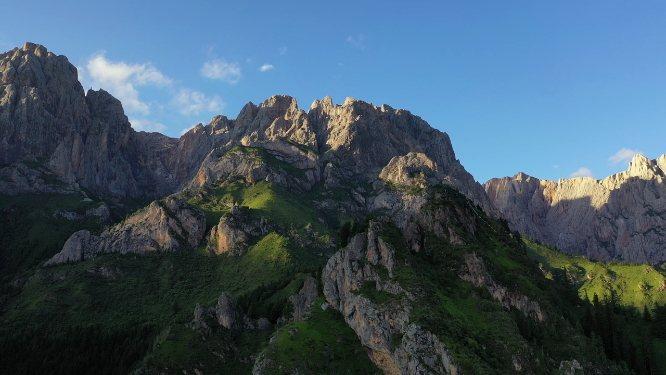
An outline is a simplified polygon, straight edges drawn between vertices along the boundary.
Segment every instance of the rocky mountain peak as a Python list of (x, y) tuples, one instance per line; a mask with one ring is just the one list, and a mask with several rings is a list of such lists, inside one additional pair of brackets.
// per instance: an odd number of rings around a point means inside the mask
[[(637, 177), (647, 179), (653, 178), (657, 176), (664, 177), (664, 172), (660, 166), (658, 162), (659, 159), (651, 160), (640, 154), (636, 154), (633, 158), (629, 165), (627, 172), (629, 176), (633, 177)], [(661, 159), (666, 160), (665, 155), (662, 155)]]
[(78, 80), (76, 68), (63, 56), (58, 56), (50, 53), (42, 46), (27, 42), (21, 49), (17, 48), (0, 56), (0, 160), (7, 162), (14, 162), (29, 155), (37, 157), (49, 157), (58, 145), (57, 140), (67, 136), (74, 131), (84, 130), (90, 115), (86, 105), (83, 89)]
[(274, 108), (277, 113), (284, 113), (290, 111), (297, 111), (298, 107), (297, 100), (291, 96), (285, 95), (275, 95), (265, 100), (260, 106), (260, 109), (267, 108)]
[(666, 154), (665, 154), (660, 157), (656, 159), (655, 160), (655, 161), (662, 171), (666, 172)]
[(586, 256), (593, 259), (635, 261), (655, 264), (666, 260), (662, 245), (666, 240), (666, 205), (663, 198), (666, 194), (666, 177), (664, 170), (666, 163), (666, 154), (654, 160), (636, 154), (630, 163), (627, 170), (600, 180), (588, 177), (584, 178), (561, 179), (557, 181), (540, 180), (520, 173), (511, 178), (492, 179), (485, 183), (484, 187), (492, 202), (515, 229), (539, 240), (556, 245), (560, 250)]
[[(410, 170), (417, 167), (406, 164), (404, 169), (399, 164), (426, 160), (425, 166), (491, 212), (493, 208), (480, 185), (464, 169), (456, 158), (448, 135), (436, 129), (408, 111), (348, 98), (340, 105), (335, 105), (330, 95), (313, 103), (308, 113), (299, 108), (296, 98), (285, 95), (272, 96), (258, 105), (249, 102), (234, 121), (222, 116), (216, 116), (205, 126), (196, 126), (177, 140), (155, 133), (136, 132), (131, 127), (120, 102), (104, 90), (84, 92), (79, 82), (76, 69), (66, 58), (49, 53), (43, 46), (27, 43), (22, 48), (3, 55), (0, 63), (0, 161), (12, 163), (27, 156), (48, 159), (49, 167), (67, 182), (76, 182), (97, 194), (116, 197), (145, 195), (157, 197), (173, 193), (197, 180), (196, 186), (215, 179), (215, 157), (239, 145), (262, 148), (269, 151), (299, 168), (311, 169), (308, 186), (322, 179), (326, 165), (332, 163), (351, 179), (372, 183), (378, 179), (381, 172), (395, 157), (391, 168)], [(406, 156), (411, 153), (422, 155), (415, 159)]]
[(334, 106), (333, 101), (331, 96), (326, 96), (325, 98), (321, 100), (315, 99), (310, 108), (308, 112), (308, 114), (319, 109), (325, 108), (329, 108)]
[(33, 53), (37, 55), (37, 56), (44, 57), (48, 54), (48, 50), (44, 46), (37, 44), (29, 42), (27, 42), (22, 46), (21, 50), (24, 51)]

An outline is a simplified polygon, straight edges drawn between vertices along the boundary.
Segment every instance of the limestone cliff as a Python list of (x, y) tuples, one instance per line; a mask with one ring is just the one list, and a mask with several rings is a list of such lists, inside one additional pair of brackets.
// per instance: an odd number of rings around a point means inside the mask
[[(386, 269), (391, 277), (395, 266), (395, 257), (394, 250), (376, 234), (376, 229), (371, 225), (367, 233), (358, 234), (351, 241), (347, 248), (340, 251), (330, 258), (322, 274), (325, 296), (329, 304), (342, 313), (347, 323), (356, 333), (364, 346), (369, 349), (370, 358), (386, 374), (457, 374), (459, 370), (452, 360), (444, 344), (435, 335), (409, 320), (413, 297), (396, 282), (389, 280), (383, 281), (378, 272), (382, 268)], [(405, 293), (407, 298), (399, 298), (387, 304), (378, 304), (357, 292), (366, 281), (372, 281), (377, 289), (397, 296)]]
[(166, 199), (164, 203), (153, 202), (150, 206), (129, 218), (124, 222), (105, 231), (98, 236), (92, 234), (86, 230), (76, 232), (67, 240), (62, 250), (46, 263), (46, 265), (75, 261), (94, 256), (99, 253), (117, 252), (124, 253), (144, 253), (148, 251), (161, 250), (171, 251), (178, 250), (188, 247), (195, 248), (201, 243), (205, 234), (206, 224), (203, 213), (180, 200), (172, 197)]
[[(340, 105), (334, 105), (330, 97), (315, 101), (307, 112), (299, 108), (295, 99), (288, 96), (273, 96), (257, 106), (249, 102), (235, 120), (216, 115), (206, 127), (200, 124), (176, 140), (157, 133), (136, 132), (131, 127), (119, 101), (103, 90), (84, 92), (77, 78), (76, 68), (63, 56), (58, 56), (33, 43), (27, 43), (22, 47), (0, 55), (0, 163), (10, 164), (28, 158), (47, 159), (50, 170), (66, 183), (76, 183), (100, 195), (118, 197), (163, 197), (186, 187), (197, 187), (241, 174), (250, 182), (265, 178), (286, 185), (296, 184), (308, 189), (321, 180), (333, 186), (340, 175), (357, 182), (376, 182), (385, 167), (394, 170), (406, 162), (411, 171), (419, 163), (431, 170), (430, 182), (448, 182), (491, 213), (495, 210), (481, 187), (457, 160), (448, 135), (433, 128), (420, 118), (405, 110), (396, 110), (387, 105), (379, 107), (349, 97)], [(278, 161), (270, 168), (241, 154), (226, 155), (237, 146), (251, 147)], [(281, 163), (302, 171), (296, 181), (286, 181), (275, 166)]]
[[(178, 140), (160, 135), (134, 131), (124, 113), (121, 102), (103, 90), (85, 92), (78, 80), (76, 68), (63, 56), (55, 55), (39, 44), (27, 43), (22, 47), (0, 54), (0, 164), (10, 164), (22, 160), (46, 160), (50, 173), (54, 173), (66, 184), (78, 184), (100, 195), (116, 197), (135, 197), (143, 195), (161, 197), (175, 192), (178, 186), (190, 176), (189, 168), (196, 171), (200, 162), (210, 149), (199, 143), (196, 130)], [(20, 188), (0, 186), (0, 192), (12, 194), (26, 191), (24, 184), (18, 181)], [(27, 191), (36, 192), (44, 190), (37, 186)], [(199, 149), (204, 153), (198, 156)]]
[(666, 154), (653, 161), (641, 155), (636, 155), (630, 163), (628, 170), (600, 180), (588, 177), (550, 181), (542, 180), (520, 173), (511, 178), (492, 179), (484, 184), (485, 190), (503, 217), (509, 221), (514, 229), (545, 242), (556, 245), (560, 250), (586, 256), (592, 259), (634, 261), (655, 264), (666, 261), (666, 190)]
[(410, 171), (427, 169), (430, 183), (446, 182), (454, 186), (489, 212), (494, 213), (494, 209), (482, 188), (464, 168), (456, 158), (448, 135), (433, 128), (420, 118), (405, 110), (395, 110), (386, 104), (380, 107), (350, 98), (340, 105), (334, 105), (330, 97), (314, 102), (307, 113), (298, 107), (296, 99), (288, 96), (273, 96), (258, 106), (250, 103), (244, 107), (237, 119), (230, 121), (219, 137), (228, 137), (228, 142), (225, 146), (212, 150), (203, 162), (195, 178), (190, 182), (189, 187), (200, 186), (227, 178), (231, 175), (240, 175), (252, 181), (266, 178), (278, 181), (285, 180), (263, 167), (252, 165), (238, 155), (234, 158), (226, 154), (231, 151), (238, 154), (240, 145), (264, 150), (270, 156), (286, 163), (303, 172), (297, 184), (307, 189), (317, 182), (324, 181), (328, 186), (336, 185), (338, 178), (372, 183), (380, 179), (389, 178), (390, 172), (380, 175), (387, 166), (392, 170), (405, 163)]

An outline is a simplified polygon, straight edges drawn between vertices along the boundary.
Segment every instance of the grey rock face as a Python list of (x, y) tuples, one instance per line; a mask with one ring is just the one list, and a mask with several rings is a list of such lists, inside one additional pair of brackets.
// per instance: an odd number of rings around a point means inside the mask
[(556, 245), (560, 250), (606, 261), (614, 259), (655, 264), (666, 261), (666, 180), (666, 154), (655, 160), (650, 160), (641, 155), (636, 155), (627, 170), (599, 181), (589, 177), (547, 181), (534, 178), (521, 173), (512, 178), (490, 179), (484, 186), (491, 200), (514, 229), (545, 242)]
[(317, 282), (314, 278), (310, 277), (305, 282), (302, 288), (297, 295), (290, 296), (289, 299), (292, 304), (294, 309), (292, 315), (292, 319), (295, 321), (301, 321), (305, 319), (310, 310), (310, 306), (317, 296)]
[(208, 243), (207, 248), (209, 252), (217, 254), (227, 253), (230, 255), (238, 255), (242, 253), (246, 246), (249, 236), (243, 229), (235, 227), (233, 217), (222, 217), (219, 223), (211, 229), (209, 242)]
[(128, 219), (124, 222), (105, 231), (99, 236), (92, 235), (89, 231), (84, 230), (74, 233), (63, 246), (63, 250), (46, 263), (47, 265), (80, 260), (103, 252), (140, 253), (157, 250), (180, 250), (187, 246), (195, 248), (202, 242), (206, 227), (205, 217), (202, 212), (188, 205), (184, 201), (171, 197), (166, 199), (163, 206), (157, 202), (153, 202), (150, 206)]
[(21, 49), (17, 48), (0, 55), (0, 160), (14, 162), (30, 155), (37, 157), (49, 157), (59, 145), (58, 141), (68, 136), (72, 136), (75, 131), (87, 132), (85, 124), (90, 118), (82, 88), (78, 81), (76, 68), (63, 56), (57, 56), (47, 51), (43, 46), (27, 43)]
[(219, 297), (217, 305), (215, 309), (217, 321), (222, 326), (228, 329), (236, 328), (240, 322), (242, 317), (242, 313), (239, 309), (236, 298), (231, 293), (225, 292)]
[[(394, 250), (374, 234), (376, 229), (372, 223), (367, 233), (362, 233), (353, 237), (347, 248), (341, 250), (330, 258), (322, 274), (325, 296), (330, 306), (342, 312), (346, 322), (356, 333), (364, 346), (368, 348), (371, 360), (387, 374), (457, 374), (459, 370), (448, 355), (445, 345), (433, 334), (410, 321), (411, 304), (412, 297), (400, 285), (389, 280), (383, 281), (379, 276), (374, 266), (385, 267), (390, 273), (394, 269)], [(367, 280), (374, 281), (377, 289), (393, 294), (405, 293), (407, 297), (387, 304), (377, 304), (362, 295), (354, 293)], [(398, 346), (392, 338), (401, 336), (400, 342)]]
[(103, 204), (95, 208), (92, 208), (86, 211), (86, 216), (96, 216), (102, 219), (102, 221), (107, 222), (111, 220), (111, 212), (109, 208), (106, 204)]
[(542, 323), (546, 321), (547, 317), (541, 308), (538, 302), (531, 300), (526, 296), (522, 294), (510, 291), (508, 288), (493, 281), (486, 269), (483, 260), (475, 255), (468, 254), (465, 256), (466, 272), (460, 276), (462, 279), (478, 287), (487, 287), (491, 295), (508, 311), (512, 306), (537, 322)]
[(422, 153), (411, 152), (405, 155), (393, 157), (387, 165), (382, 170), (379, 176), (382, 180), (388, 181), (398, 185), (403, 185), (410, 186), (423, 184), (427, 182), (434, 184), (445, 179), (445, 177), (439, 170), (436, 163)]
[[(98, 194), (120, 197), (145, 195), (159, 197), (174, 193), (184, 187), (198, 187), (234, 175), (244, 176), (247, 181), (269, 180), (285, 186), (293, 183), (276, 169), (250, 160), (246, 156), (219, 158), (237, 145), (260, 147), (292, 167), (304, 171), (295, 183), (307, 189), (327, 176), (335, 178), (336, 173), (324, 173), (328, 165), (337, 165), (340, 173), (359, 181), (374, 182), (385, 167), (401, 171), (424, 168), (436, 171), (434, 179), (450, 183), (492, 214), (495, 210), (481, 187), (456, 159), (448, 136), (407, 111), (394, 109), (386, 105), (379, 107), (349, 98), (341, 105), (334, 105), (330, 97), (314, 102), (308, 112), (299, 109), (295, 99), (287, 96), (273, 96), (257, 106), (249, 102), (234, 121), (218, 115), (205, 126), (200, 124), (176, 140), (156, 133), (136, 132), (131, 128), (120, 102), (104, 91), (88, 91), (86, 96), (77, 78), (76, 68), (64, 57), (51, 54), (43, 46), (27, 43), (22, 48), (0, 55), (0, 162), (11, 163), (27, 157), (47, 157), (51, 169), (67, 183), (78, 183)], [(387, 172), (390, 178), (402, 178)]]
[(192, 323), (192, 328), (201, 332), (208, 336), (214, 328), (209, 325), (210, 321), (215, 325), (232, 330), (264, 330), (272, 328), (269, 320), (265, 318), (260, 318), (256, 320), (250, 319), (243, 311), (234, 295), (228, 292), (223, 292), (218, 299), (217, 303), (214, 307), (204, 308), (201, 304), (197, 303), (194, 312), (194, 319)]
[(25, 164), (33, 164), (38, 163), (34, 157), (27, 160), (23, 160), (2, 168), (0, 168), (0, 194), (14, 195), (28, 193), (49, 193), (66, 194), (81, 193), (81, 190), (77, 183), (67, 183), (58, 178), (59, 177), (45, 167), (30, 168)]
[[(76, 68), (64, 57), (48, 52), (45, 47), (27, 42), (24, 46), (0, 55), (0, 163), (12, 163), (28, 158), (46, 158), (51, 171), (57, 174), (67, 184), (78, 184), (100, 195), (119, 197), (134, 197), (142, 195), (160, 197), (173, 193), (185, 181), (190, 179), (219, 137), (210, 138), (206, 132), (222, 135), (225, 118), (214, 118), (205, 130), (201, 125), (178, 140), (157, 134), (137, 133), (131, 127), (119, 101), (103, 90), (85, 93), (78, 80)], [(21, 189), (7, 193), (22, 193)]]

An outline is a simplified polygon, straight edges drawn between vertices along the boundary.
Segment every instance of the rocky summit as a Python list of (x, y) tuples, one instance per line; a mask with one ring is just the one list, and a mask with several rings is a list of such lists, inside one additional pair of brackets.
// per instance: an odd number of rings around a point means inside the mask
[[(329, 97), (316, 101), (305, 112), (291, 96), (273, 96), (258, 105), (247, 103), (235, 119), (217, 115), (207, 125), (199, 124), (178, 139), (133, 130), (119, 101), (103, 90), (83, 92), (75, 69), (65, 57), (55, 55), (42, 46), (30, 43), (0, 55), (0, 366), (13, 374), (363, 374), (658, 374), (666, 337), (660, 326), (664, 270), (644, 265), (626, 266), (621, 274), (634, 275), (635, 294), (613, 278), (615, 271), (570, 258), (521, 234), (539, 238), (556, 233), (559, 247), (600, 257), (612, 250), (659, 261), (665, 156), (655, 161), (636, 157), (628, 172), (605, 180), (581, 179), (551, 183), (520, 175), (479, 185), (456, 158), (449, 137), (410, 112), (348, 98), (338, 105)], [(595, 248), (590, 235), (608, 242)]]
[(307, 112), (298, 108), (296, 99), (288, 96), (273, 96), (259, 105), (248, 103), (234, 121), (222, 116), (214, 117), (207, 126), (197, 126), (177, 140), (156, 133), (136, 132), (131, 127), (119, 101), (103, 90), (84, 92), (78, 80), (76, 69), (65, 57), (54, 55), (43, 46), (27, 43), (22, 47), (0, 55), (0, 163), (10, 163), (43, 158), (50, 169), (66, 182), (75, 183), (98, 194), (117, 197), (146, 195), (157, 198), (173, 193), (186, 186), (200, 185), (220, 177), (214, 161), (217, 156), (239, 145), (263, 148), (289, 161), (297, 168), (309, 171), (308, 183), (324, 180), (327, 166), (337, 165), (341, 172), (360, 180), (373, 182), (388, 163), (411, 152), (420, 154), (430, 161), (429, 169), (451, 183), (489, 211), (493, 208), (481, 187), (456, 159), (448, 135), (432, 128), (424, 121), (405, 110), (396, 110), (387, 105), (380, 107), (348, 97), (342, 105), (334, 105), (330, 97), (315, 101)]
[(630, 163), (628, 170), (601, 180), (585, 177), (550, 181), (542, 180), (520, 173), (511, 178), (491, 179), (483, 185), (492, 202), (515, 229), (529, 236), (554, 245), (561, 250), (599, 260), (616, 260), (655, 264), (666, 261), (666, 187), (666, 154), (652, 161), (641, 155), (636, 155)]

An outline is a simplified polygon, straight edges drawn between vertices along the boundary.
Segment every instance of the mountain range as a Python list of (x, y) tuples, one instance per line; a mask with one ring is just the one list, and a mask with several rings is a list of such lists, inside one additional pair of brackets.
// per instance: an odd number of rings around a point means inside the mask
[(545, 182), (522, 174), (478, 184), (457, 159), (449, 137), (410, 112), (348, 98), (338, 105), (329, 97), (314, 102), (306, 113), (291, 96), (276, 95), (257, 105), (248, 102), (235, 119), (217, 115), (207, 125), (199, 124), (178, 139), (133, 130), (119, 101), (104, 90), (83, 92), (74, 65), (40, 45), (28, 44), (0, 55), (0, 174), (2, 310), (2, 362), (16, 373), (243, 373), (264, 374), (353, 373), (417, 374), (552, 373), (657, 373), (665, 369), (658, 359), (665, 342), (650, 330), (651, 314), (638, 309), (654, 309), (655, 320), (663, 298), (651, 279), (641, 279), (641, 298), (632, 306), (621, 305), (623, 288), (612, 283), (599, 296), (580, 299), (582, 280), (568, 265), (543, 264), (553, 247), (593, 259), (632, 261), (648, 276), (662, 275), (662, 269), (646, 265), (663, 263), (666, 155), (654, 161), (636, 155), (627, 171), (599, 181), (589, 178)]

